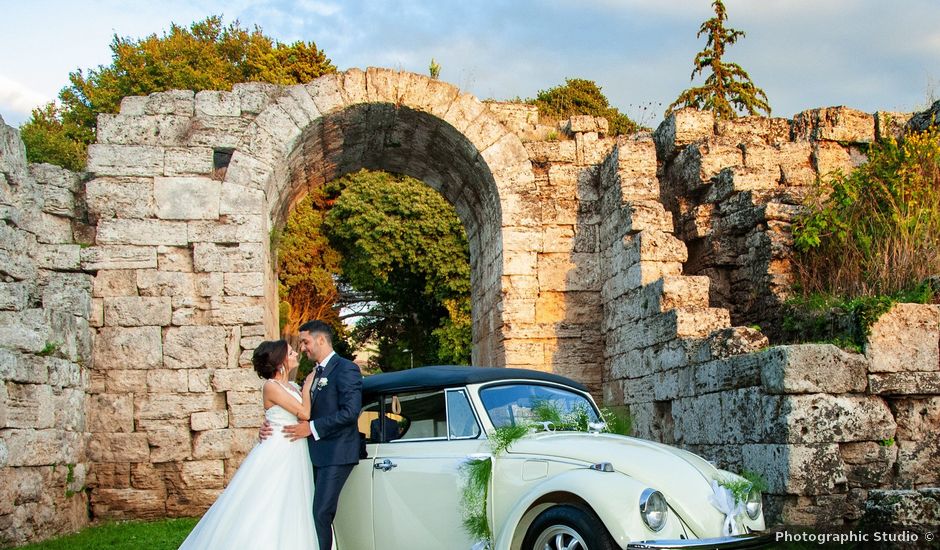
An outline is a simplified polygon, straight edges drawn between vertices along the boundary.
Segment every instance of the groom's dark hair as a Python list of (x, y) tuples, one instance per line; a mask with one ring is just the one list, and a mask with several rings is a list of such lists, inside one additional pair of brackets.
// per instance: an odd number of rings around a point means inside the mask
[(307, 332), (311, 334), (319, 333), (324, 335), (332, 346), (334, 331), (330, 325), (320, 320), (313, 320), (302, 324), (299, 328), (299, 332)]

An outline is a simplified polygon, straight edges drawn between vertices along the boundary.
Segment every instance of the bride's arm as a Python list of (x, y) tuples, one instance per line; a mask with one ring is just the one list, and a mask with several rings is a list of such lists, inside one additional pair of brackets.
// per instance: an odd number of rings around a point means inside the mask
[(304, 396), (304, 402), (299, 402), (289, 394), (287, 390), (280, 386), (277, 382), (272, 383), (265, 383), (263, 390), (263, 396), (266, 403), (271, 403), (280, 406), (289, 412), (295, 415), (300, 420), (309, 420), (310, 409), (309, 404), (309, 396)]

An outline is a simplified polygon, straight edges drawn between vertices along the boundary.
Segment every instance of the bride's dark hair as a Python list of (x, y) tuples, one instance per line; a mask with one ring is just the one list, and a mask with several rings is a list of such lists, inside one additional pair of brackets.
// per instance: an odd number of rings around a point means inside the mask
[(271, 379), (277, 371), (278, 367), (282, 365), (288, 354), (288, 342), (282, 339), (274, 341), (264, 341), (253, 351), (252, 362), (255, 370), (259, 376), (265, 379)]

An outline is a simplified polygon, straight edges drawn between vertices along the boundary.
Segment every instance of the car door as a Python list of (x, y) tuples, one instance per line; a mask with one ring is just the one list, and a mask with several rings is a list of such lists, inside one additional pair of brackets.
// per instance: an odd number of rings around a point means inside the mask
[(463, 389), (453, 389), (399, 395), (394, 398), (400, 405), (401, 424), (398, 439), (378, 444), (373, 466), (373, 518), (375, 547), (384, 550), (435, 550), (472, 547), (473, 543), (462, 527), (460, 466), (468, 456), (486, 449), (479, 422)]
[(376, 400), (364, 404), (359, 419), (359, 431), (365, 437), (367, 458), (361, 459), (353, 469), (340, 495), (336, 516), (334, 520), (335, 545), (338, 550), (376, 550), (373, 535), (372, 500), (373, 490), (373, 464), (378, 445), (377, 434), (371, 432), (370, 427), (381, 414), (380, 402)]

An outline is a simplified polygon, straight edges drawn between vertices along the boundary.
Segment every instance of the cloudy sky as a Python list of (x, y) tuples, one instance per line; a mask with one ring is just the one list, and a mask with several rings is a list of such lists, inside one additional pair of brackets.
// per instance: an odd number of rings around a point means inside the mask
[[(0, 41), (0, 115), (9, 125), (20, 125), (33, 107), (52, 99), (67, 82), (68, 72), (111, 63), (109, 45), (114, 34), (137, 38), (167, 30), (171, 21), (185, 25), (215, 13), (248, 26), (259, 25), (266, 34), (282, 42), (315, 41), (339, 68), (379, 66), (425, 73), (432, 56), (442, 67), (441, 78), (485, 99), (525, 98), (563, 82), (567, 76), (596, 80), (613, 104), (642, 123), (656, 125), (664, 108), (688, 85), (694, 55), (705, 42), (695, 37), (699, 24), (711, 15), (710, 0), (226, 0), (164, 0), (160, 2), (129, 0), (2, 0), (4, 26)], [(742, 65), (766, 92), (776, 115), (788, 117), (815, 106), (845, 105), (867, 111), (886, 110), (908, 111), (923, 108), (931, 97), (940, 96), (940, 1), (924, 0), (726, 0), (730, 26), (747, 32), (747, 37), (729, 50), (727, 58)]]

